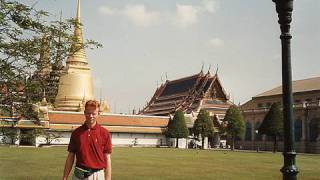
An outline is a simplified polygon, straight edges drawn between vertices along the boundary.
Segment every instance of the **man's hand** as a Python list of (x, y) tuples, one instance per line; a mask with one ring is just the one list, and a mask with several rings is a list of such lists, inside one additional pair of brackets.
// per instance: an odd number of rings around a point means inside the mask
[(111, 171), (112, 173), (111, 168), (112, 170), (111, 165), (111, 154), (105, 154), (106, 158), (106, 167), (107, 167), (104, 171), (105, 176), (105, 180), (111, 180)]

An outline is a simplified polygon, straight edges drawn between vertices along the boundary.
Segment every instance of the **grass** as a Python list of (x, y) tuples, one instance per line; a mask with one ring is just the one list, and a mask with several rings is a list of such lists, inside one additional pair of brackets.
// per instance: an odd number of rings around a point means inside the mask
[[(113, 180), (204, 180), (211, 179), (224, 180), (235, 179), (240, 180), (257, 179), (261, 180), (266, 179), (282, 179), (282, 175), (279, 170), (282, 166), (283, 157), (281, 153), (275, 153), (236, 152), (226, 151), (202, 150), (188, 150), (160, 148), (114, 148), (112, 156), (113, 176)], [(15, 179), (27, 179), (34, 180), (39, 179), (43, 180), (50, 179), (61, 179), (65, 160), (67, 154), (66, 147), (36, 148), (0, 147), (0, 180)], [(320, 155), (297, 155), (297, 165), (300, 171), (298, 175), (298, 179), (308, 180), (319, 179), (320, 175), (319, 166), (320, 168)]]

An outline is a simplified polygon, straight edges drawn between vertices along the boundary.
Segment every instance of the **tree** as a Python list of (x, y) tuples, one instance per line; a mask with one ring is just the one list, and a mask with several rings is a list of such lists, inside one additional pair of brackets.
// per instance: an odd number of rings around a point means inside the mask
[(233, 105), (231, 106), (230, 106), (226, 113), (225, 118), (224, 116), (223, 123), (225, 124), (224, 129), (225, 133), (231, 138), (231, 149), (234, 150), (234, 145), (236, 137), (243, 138), (245, 129), (245, 126), (244, 119), (241, 112), (240, 111), (237, 106)]
[(1, 127), (0, 134), (2, 137), (1, 141), (5, 144), (9, 142), (9, 144), (14, 145), (15, 145), (16, 141), (20, 138), (16, 128), (12, 127)]
[(278, 103), (273, 103), (270, 109), (263, 119), (263, 121), (258, 130), (259, 134), (265, 134), (269, 136), (272, 136), (274, 141), (273, 152), (275, 153), (277, 150), (277, 137), (282, 135), (283, 133), (283, 116)]
[(178, 148), (178, 142), (179, 138), (187, 138), (189, 134), (188, 128), (187, 127), (185, 121), (184, 113), (182, 111), (178, 110), (175, 114), (172, 120), (169, 120), (167, 132), (166, 130), (166, 136), (172, 138), (176, 138), (176, 148)]
[[(38, 96), (39, 92), (49, 89), (55, 89), (47, 83), (41, 84), (31, 79), (37, 70), (44, 67), (41, 60), (44, 56), (49, 58), (45, 61), (51, 65), (59, 65), (65, 58), (68, 54), (76, 52), (81, 47), (71, 46), (73, 42), (78, 40), (74, 36), (72, 30), (72, 26), (79, 22), (71, 19), (56, 21), (47, 21), (51, 18), (49, 13), (42, 10), (38, 10), (33, 7), (16, 1), (4, 0), (0, 0), (0, 77), (0, 102), (1, 106), (0, 113), (11, 116), (24, 113), (27, 119), (29, 117), (27, 109), (30, 108), (31, 104), (40, 101), (41, 96)], [(98, 42), (87, 40), (85, 47), (101, 46)], [(50, 97), (47, 99), (51, 100), (55, 98)], [(55, 92), (49, 95), (55, 96)], [(57, 77), (51, 77), (53, 80)], [(43, 79), (39, 79), (40, 83)]]
[(208, 111), (202, 109), (199, 113), (195, 122), (194, 121), (193, 131), (196, 136), (199, 137), (199, 135), (201, 135), (202, 141), (202, 149), (204, 149), (204, 141), (205, 137), (211, 137), (214, 131), (213, 127), (213, 123), (209, 113)]

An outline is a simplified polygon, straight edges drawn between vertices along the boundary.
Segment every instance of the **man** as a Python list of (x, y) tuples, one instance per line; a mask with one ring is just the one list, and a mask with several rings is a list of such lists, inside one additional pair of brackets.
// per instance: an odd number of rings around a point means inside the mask
[(68, 148), (69, 153), (66, 160), (65, 165), (64, 171), (63, 180), (67, 180), (70, 172), (72, 168), (74, 161), (75, 156), (76, 158), (76, 166), (74, 172), (73, 179), (76, 180), (80, 179), (91, 180), (111, 180), (111, 154), (112, 150), (111, 137), (109, 131), (99, 125), (96, 120), (99, 114), (99, 108), (100, 106), (98, 102), (94, 100), (90, 100), (86, 102), (85, 107), (84, 113), (85, 117), (85, 123), (73, 131), (71, 136), (70, 141)]

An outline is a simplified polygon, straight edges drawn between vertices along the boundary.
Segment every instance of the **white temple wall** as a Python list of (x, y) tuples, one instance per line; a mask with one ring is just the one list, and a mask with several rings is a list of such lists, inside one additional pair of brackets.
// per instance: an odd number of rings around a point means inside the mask
[[(125, 133), (111, 133), (113, 146), (157, 146), (166, 145), (166, 139), (164, 135), (159, 134), (155, 134)], [(71, 136), (71, 132), (55, 132), (61, 136), (61, 137), (56, 139), (51, 142), (52, 145), (65, 145), (69, 144), (70, 136)], [(36, 146), (38, 146), (41, 144), (46, 144), (46, 140), (45, 137), (37, 137), (36, 140)]]
[[(192, 148), (200, 148), (198, 147), (202, 146), (202, 142), (200, 138), (200, 141), (195, 141), (194, 139), (188, 138), (179, 138), (178, 143), (178, 148), (190, 148), (188, 147), (190, 144), (194, 144), (193, 147), (189, 147)], [(176, 138), (172, 138), (168, 139), (168, 145), (172, 147), (176, 147)], [(208, 139), (209, 138), (205, 137), (204, 142), (204, 149), (208, 149)]]
[[(59, 136), (61, 137), (51, 140), (50, 144), (57, 145), (65, 145), (69, 144), (71, 133), (72, 132), (51, 132), (54, 133)], [(46, 137), (42, 136), (38, 136), (40, 137), (36, 137), (35, 144), (37, 147), (42, 144), (46, 144), (48, 143), (46, 139)]]
[[(148, 146), (152, 147), (159, 146), (165, 146), (168, 144), (167, 143), (165, 135), (160, 134), (134, 133), (111, 133), (113, 146)], [(61, 136), (60, 137), (52, 140), (49, 144), (54, 145), (68, 145), (70, 140), (70, 137), (72, 132), (62, 132), (52, 131), (53, 134), (54, 132), (57, 136)], [(39, 136), (35, 138), (35, 146), (48, 145), (48, 143), (45, 136)], [(0, 136), (0, 144), (11, 144), (11, 139), (9, 139), (9, 137)], [(19, 146), (20, 141), (19, 137), (15, 143), (15, 144)], [(17, 130), (19, 135), (20, 131), (21, 130), (17, 129)], [(6, 143), (3, 143), (2, 139), (4, 139)]]
[[(137, 133), (111, 133), (113, 146), (130, 146), (145, 147), (168, 146), (175, 147), (176, 143), (176, 139), (174, 138), (166, 139), (165, 135), (159, 134)], [(53, 131), (51, 132), (61, 137), (51, 140), (50, 145), (68, 145), (70, 140), (71, 132), (63, 132)], [(190, 148), (196, 148), (202, 146), (201, 141), (196, 141), (190, 138), (180, 138), (178, 146), (180, 148), (188, 148), (188, 144), (189, 146), (192, 140), (193, 144), (197, 144), (197, 146), (189, 147)], [(48, 143), (45, 136), (38, 136), (35, 140), (35, 146), (48, 145)], [(5, 144), (11, 144), (11, 140), (9, 137), (5, 137), (0, 135), (0, 140), (4, 139), (6, 141)], [(204, 148), (207, 149), (208, 147), (208, 138), (205, 138)], [(15, 143), (18, 146), (20, 142), (19, 138)], [(20, 130), (17, 128), (17, 134), (20, 135)], [(1, 140), (0, 144), (4, 144)]]
[(164, 135), (158, 134), (154, 134), (126, 133), (112, 133), (112, 144), (115, 146), (157, 146), (166, 145), (166, 139)]
[[(187, 147), (187, 145), (189, 140), (184, 138), (179, 138), (178, 143), (178, 148), (186, 149)], [(172, 138), (168, 139), (169, 142), (169, 146), (174, 147), (176, 147), (176, 138)]]
[(60, 136), (62, 137), (58, 138), (51, 143), (53, 144), (57, 144), (55, 143), (60, 144), (69, 144), (70, 139), (71, 135), (71, 132), (60, 132)]

